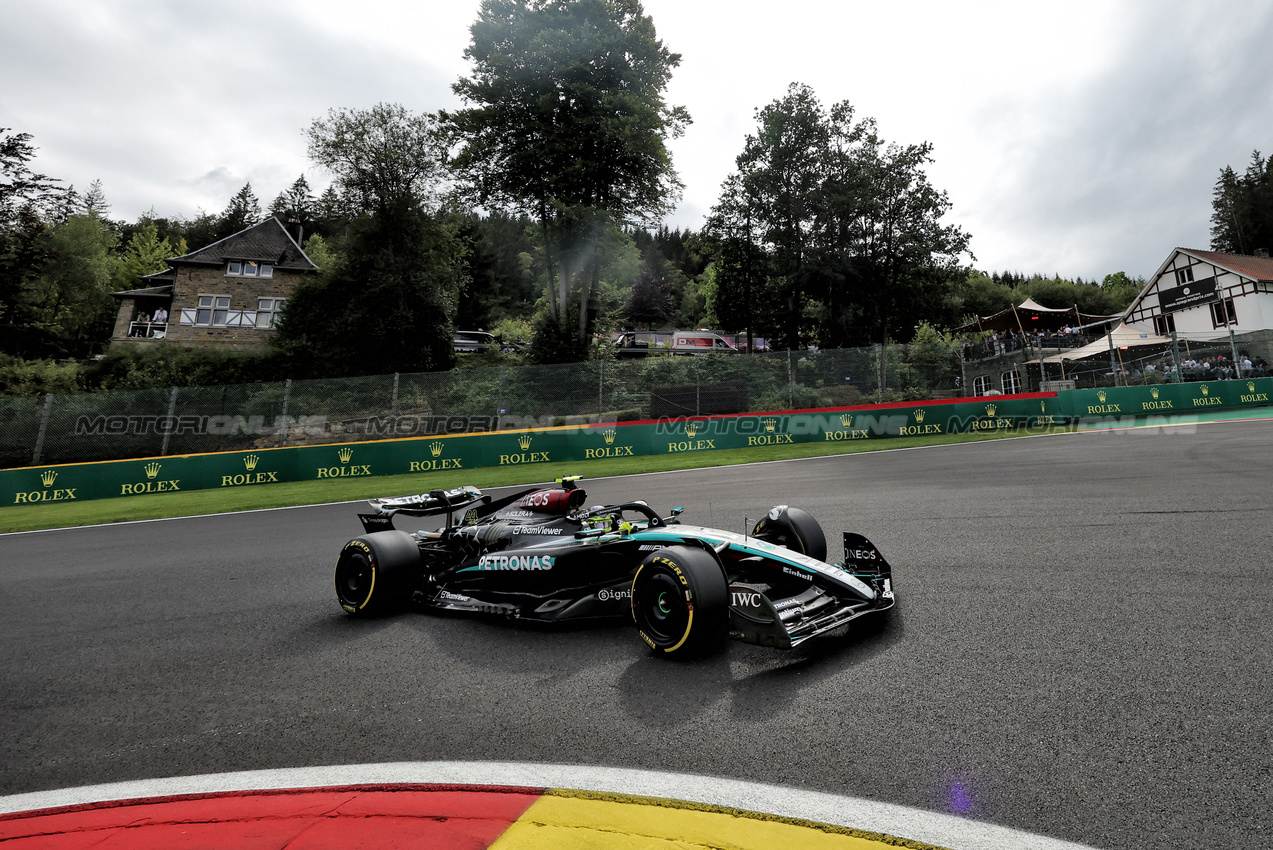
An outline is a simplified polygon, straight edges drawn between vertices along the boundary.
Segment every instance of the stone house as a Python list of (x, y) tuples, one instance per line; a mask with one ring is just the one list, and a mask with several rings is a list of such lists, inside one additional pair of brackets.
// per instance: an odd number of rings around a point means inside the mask
[[(141, 278), (144, 287), (112, 294), (120, 301), (111, 344), (147, 345), (178, 343), (184, 347), (215, 347), (246, 350), (263, 348), (288, 297), (305, 277), (318, 271), (299, 245), (299, 227), (294, 234), (274, 216), (192, 253), (168, 260), (169, 269)], [(154, 321), (160, 310), (163, 321)]]

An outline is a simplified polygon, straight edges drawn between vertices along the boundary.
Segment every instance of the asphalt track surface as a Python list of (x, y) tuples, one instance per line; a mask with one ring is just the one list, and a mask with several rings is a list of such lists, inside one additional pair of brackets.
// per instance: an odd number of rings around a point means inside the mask
[(482, 621), (413, 614), (364, 623), (343, 617), (334, 601), (330, 571), (339, 545), (359, 532), (353, 504), (0, 536), (0, 586), (8, 603), (0, 620), (0, 794), (227, 771), (406, 761), (514, 761), (662, 770), (762, 782), (944, 812), (1101, 848), (1268, 847), (1273, 828), (1273, 589), (1270, 574), (1273, 422), (1262, 420), (992, 442), (586, 482), (592, 503), (643, 498), (658, 506), (686, 505), (686, 521), (739, 530), (775, 502), (803, 506), (833, 534), (842, 527), (867, 533), (893, 563), (899, 606), (881, 626), (786, 654), (735, 643), (718, 658), (687, 664), (652, 658), (626, 627), (547, 632)]

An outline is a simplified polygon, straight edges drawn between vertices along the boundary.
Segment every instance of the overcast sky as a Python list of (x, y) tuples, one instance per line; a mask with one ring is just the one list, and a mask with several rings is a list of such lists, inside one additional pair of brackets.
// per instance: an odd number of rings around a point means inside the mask
[[(1263, 0), (1116, 2), (860, 2), (848, 0), (644, 0), (662, 40), (684, 58), (669, 88), (669, 102), (686, 106), (695, 122), (671, 150), (687, 191), (669, 225), (699, 228), (754, 123), (754, 109), (781, 96), (793, 80), (809, 84), (826, 104), (847, 99), (892, 142), (934, 144), (930, 178), (954, 203), (949, 219), (970, 232), (978, 268), (1100, 278), (1113, 271), (1150, 276), (1175, 246), (1207, 248), (1211, 193), (1219, 171), (1226, 163), (1242, 171), (1255, 147), (1273, 155), (1273, 3)], [(264, 205), (303, 172), (316, 188), (328, 181), (307, 162), (302, 130), (331, 107), (365, 107), (387, 100), (421, 112), (460, 105), (449, 86), (469, 69), (462, 56), (479, 0), (0, 0), (0, 126), (32, 134), (39, 149), (36, 169), (83, 189), (100, 178), (115, 218), (133, 219), (150, 208), (163, 217), (218, 211), (249, 180)]]

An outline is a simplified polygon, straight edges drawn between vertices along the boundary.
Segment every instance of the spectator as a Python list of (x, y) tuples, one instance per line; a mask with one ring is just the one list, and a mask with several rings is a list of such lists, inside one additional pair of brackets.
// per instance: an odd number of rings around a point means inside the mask
[(151, 322), (158, 324), (166, 324), (168, 317), (168, 311), (161, 305), (155, 312)]

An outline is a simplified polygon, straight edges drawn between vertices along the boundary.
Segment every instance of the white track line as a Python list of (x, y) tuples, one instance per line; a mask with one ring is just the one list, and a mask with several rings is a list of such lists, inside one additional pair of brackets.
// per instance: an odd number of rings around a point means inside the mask
[(188, 794), (392, 783), (428, 783), (521, 786), (583, 790), (680, 800), (832, 824), (910, 839), (956, 850), (1092, 850), (1086, 846), (953, 816), (863, 799), (748, 782), (682, 774), (618, 768), (491, 762), (405, 762), (394, 763), (251, 771), (118, 783), (0, 797), (0, 814), (90, 803)]

